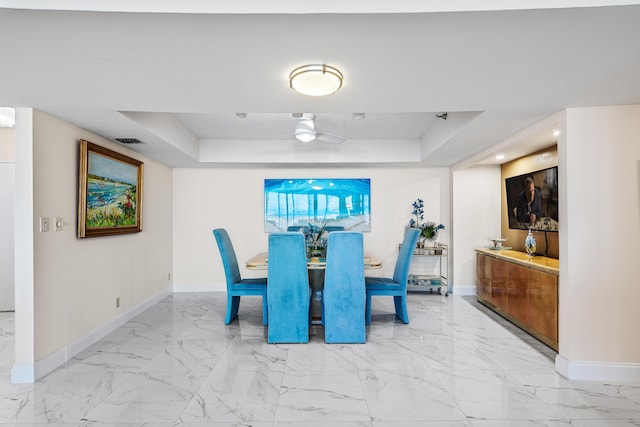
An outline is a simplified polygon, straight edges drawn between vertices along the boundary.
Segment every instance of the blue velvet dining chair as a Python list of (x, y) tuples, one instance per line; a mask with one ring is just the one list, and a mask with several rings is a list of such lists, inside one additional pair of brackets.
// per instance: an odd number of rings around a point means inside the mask
[(409, 320), (406, 301), (407, 293), (407, 284), (410, 265), (416, 245), (422, 231), (417, 228), (409, 228), (405, 233), (395, 266), (392, 278), (370, 277), (365, 277), (366, 289), (366, 325), (370, 324), (371, 318), (371, 300), (373, 296), (390, 296), (394, 297), (395, 312), (397, 316), (403, 323), (408, 324)]
[(267, 294), (269, 318), (268, 343), (307, 343), (309, 339), (309, 321), (310, 295), (304, 234), (300, 232), (285, 232), (269, 234), (268, 253), (268, 281)]
[(333, 231), (329, 234), (327, 248), (327, 257), (323, 296), (323, 319), (326, 343), (364, 343), (366, 339), (365, 310), (365, 302), (366, 298), (365, 287), (363, 241), (362, 232)]
[(213, 234), (216, 240), (222, 260), (224, 269), (227, 289), (227, 306), (225, 320), (225, 324), (230, 324), (238, 315), (241, 296), (261, 296), (263, 301), (263, 324), (268, 325), (267, 294), (267, 278), (254, 278), (242, 279), (238, 265), (237, 258), (230, 237), (225, 229), (214, 229)]

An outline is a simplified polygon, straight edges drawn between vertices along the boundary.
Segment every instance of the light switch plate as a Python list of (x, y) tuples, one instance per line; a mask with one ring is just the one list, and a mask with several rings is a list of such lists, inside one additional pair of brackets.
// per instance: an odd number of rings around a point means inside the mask
[(49, 218), (44, 217), (40, 217), (40, 232), (48, 232), (49, 230)]

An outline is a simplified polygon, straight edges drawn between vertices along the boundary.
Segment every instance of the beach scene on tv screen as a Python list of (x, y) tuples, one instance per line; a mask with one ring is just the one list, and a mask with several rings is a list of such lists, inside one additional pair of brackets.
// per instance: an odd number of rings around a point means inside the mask
[(347, 231), (370, 231), (370, 179), (358, 179), (342, 178), (330, 179), (326, 178), (316, 179), (312, 178), (302, 179), (265, 179), (264, 186), (265, 210), (265, 232), (287, 231), (301, 227), (324, 225), (329, 229), (343, 229)]

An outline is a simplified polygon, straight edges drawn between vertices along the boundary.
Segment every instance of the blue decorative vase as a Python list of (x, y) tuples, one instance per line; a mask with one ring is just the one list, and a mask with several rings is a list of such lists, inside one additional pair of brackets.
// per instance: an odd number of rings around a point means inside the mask
[(535, 254), (537, 248), (536, 241), (531, 231), (530, 229), (525, 239), (525, 249), (527, 254), (531, 256)]

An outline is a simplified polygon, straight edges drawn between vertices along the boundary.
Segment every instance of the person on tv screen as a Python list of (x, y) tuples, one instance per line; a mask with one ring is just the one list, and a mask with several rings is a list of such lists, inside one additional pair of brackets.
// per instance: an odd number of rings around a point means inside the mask
[(520, 222), (534, 224), (542, 215), (542, 208), (540, 192), (535, 187), (534, 181), (531, 177), (527, 177), (524, 182), (524, 190), (519, 195), (517, 205), (515, 211), (516, 219)]

